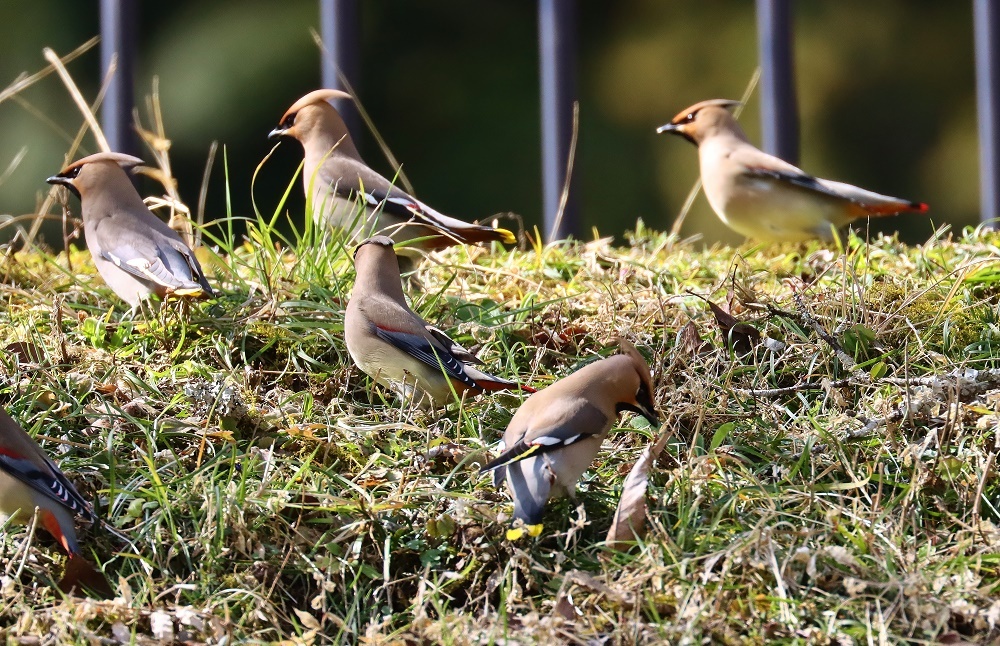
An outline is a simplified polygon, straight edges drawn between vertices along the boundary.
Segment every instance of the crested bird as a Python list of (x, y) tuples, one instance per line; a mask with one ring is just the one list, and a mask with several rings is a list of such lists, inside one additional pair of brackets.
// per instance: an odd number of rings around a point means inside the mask
[(493, 471), (496, 487), (504, 479), (514, 503), (514, 517), (524, 525), (507, 530), (507, 538), (514, 541), (526, 532), (532, 536), (540, 535), (545, 506), (549, 498), (573, 494), (576, 482), (593, 461), (619, 413), (626, 410), (640, 414), (655, 426), (660, 424), (653, 398), (654, 391), (648, 364), (632, 344), (620, 338), (622, 353), (592, 363), (530, 396), (515, 413), (504, 434), (502, 454), (481, 468), (482, 472)]
[(680, 112), (668, 123), (658, 128), (656, 132), (680, 135), (698, 147), (701, 178), (706, 196), (714, 211), (728, 227), (748, 237), (764, 241), (800, 241), (817, 238), (832, 240), (834, 230), (860, 218), (884, 216), (907, 212), (927, 212), (926, 204), (879, 194), (844, 183), (813, 177), (795, 166), (753, 146), (729, 109), (740, 104), (736, 101), (716, 99), (698, 103)]
[(338, 90), (320, 89), (309, 93), (297, 100), (282, 116), (278, 127), (271, 131), (268, 138), (274, 140), (287, 136), (298, 140), (304, 148), (303, 178), (305, 193), (311, 204), (313, 216), (318, 221), (325, 219), (333, 227), (343, 229), (351, 238), (361, 238), (382, 233), (398, 243), (421, 239), (411, 245), (426, 250), (436, 249), (464, 243), (499, 241), (510, 244), (516, 242), (514, 234), (506, 229), (473, 224), (444, 215), (411, 196), (365, 164), (358, 152), (342, 118), (328, 100), (337, 98), (352, 99), (351, 95)]
[(214, 296), (213, 292), (195, 255), (174, 230), (150, 212), (129, 179), (127, 171), (144, 162), (140, 159), (126, 154), (105, 152), (88, 156), (78, 160), (45, 181), (64, 186), (80, 199), (85, 238), (98, 271), (112, 290), (134, 308), (144, 299), (154, 294), (162, 298), (171, 295), (181, 297)]
[(90, 505), (31, 437), (4, 411), (0, 408), (0, 516), (11, 518), (17, 522), (26, 523), (36, 512), (41, 525), (56, 539), (71, 558), (80, 556), (81, 552), (74, 526), (74, 517), (80, 516), (89, 522), (95, 522), (96, 518)]
[(477, 394), (487, 391), (518, 389), (531, 393), (536, 389), (483, 372), (471, 364), (482, 365), (482, 361), (453, 341), (442, 331), (430, 325), (411, 310), (405, 301), (397, 258), (393, 249), (393, 240), (386, 236), (376, 236), (361, 243), (355, 251), (356, 281), (345, 313), (345, 338), (348, 351), (355, 363), (361, 370), (405, 399), (411, 397), (426, 406), (425, 396), (439, 404), (444, 403), (454, 395)]
[(109, 599), (116, 596), (104, 574), (83, 556), (74, 527), (74, 518), (78, 516), (91, 523), (98, 522), (107, 530), (129, 543), (128, 539), (98, 519), (91, 506), (35, 441), (4, 411), (0, 408), (0, 520), (8, 519), (24, 524), (34, 515), (43, 528), (53, 537), (69, 556), (63, 575), (56, 586), (63, 592), (86, 591), (101, 598)]

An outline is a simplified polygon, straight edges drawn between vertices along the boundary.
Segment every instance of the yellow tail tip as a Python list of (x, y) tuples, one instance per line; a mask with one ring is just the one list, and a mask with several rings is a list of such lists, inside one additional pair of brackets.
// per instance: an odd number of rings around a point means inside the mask
[(182, 289), (177, 289), (172, 292), (171, 291), (172, 295), (180, 297), (199, 297), (205, 294), (204, 289), (200, 288), (195, 289), (193, 288), (180, 288)]
[(509, 230), (501, 228), (496, 229), (500, 235), (500, 239), (502, 243), (509, 244), (515, 244), (517, 241), (516, 235)]
[(507, 540), (511, 541), (515, 541), (521, 538), (526, 534), (531, 537), (536, 537), (540, 536), (543, 530), (543, 524), (536, 524), (534, 525), (527, 525), (507, 530), (506, 535)]
[(525, 531), (523, 528), (516, 528), (507, 530), (506, 537), (508, 541), (515, 541), (519, 539), (524, 535)]

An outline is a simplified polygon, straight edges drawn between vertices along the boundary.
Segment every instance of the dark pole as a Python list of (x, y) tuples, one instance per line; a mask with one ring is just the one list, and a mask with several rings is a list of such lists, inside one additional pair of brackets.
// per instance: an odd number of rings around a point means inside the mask
[(1000, 155), (1000, 10), (992, 0), (973, 0), (973, 8), (977, 93), (977, 103), (980, 157), (981, 222), (987, 222), (1000, 217), (1000, 178), (998, 174), (998, 159)]
[[(324, 88), (348, 91), (340, 77), (341, 73), (356, 93), (358, 89), (360, 60), (359, 51), (359, 37), (360, 23), (358, 0), (320, 0), (320, 13), (321, 35), (325, 50), (322, 60), (322, 82)], [(344, 100), (337, 100), (335, 106), (343, 117), (356, 143), (360, 134), (361, 124), (358, 113), (352, 102)]]
[(795, 94), (791, 15), (791, 0), (757, 0), (757, 25), (761, 75), (761, 113), (764, 150), (793, 164), (798, 163), (799, 151), (798, 119)]
[(136, 135), (132, 125), (134, 102), (134, 74), (136, 50), (137, 13), (138, 3), (133, 0), (100, 0), (101, 57), (102, 72), (106, 76), (113, 57), (116, 62), (116, 68), (107, 90), (101, 111), (103, 129), (112, 151), (135, 155), (139, 153)]
[(575, 192), (571, 190), (561, 221), (556, 222), (560, 201), (564, 187), (573, 126), (573, 104), (576, 98), (576, 0), (538, 0), (538, 13), (541, 92), (543, 194), (543, 218), (546, 241), (558, 240), (578, 232)]

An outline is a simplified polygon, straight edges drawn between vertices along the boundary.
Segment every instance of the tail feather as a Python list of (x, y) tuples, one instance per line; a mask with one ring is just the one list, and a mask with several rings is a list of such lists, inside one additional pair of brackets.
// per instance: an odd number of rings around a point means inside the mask
[(442, 235), (437, 238), (438, 246), (443, 247), (451, 246), (459, 242), (465, 244), (471, 244), (496, 241), (508, 244), (515, 244), (517, 239), (514, 233), (506, 229), (496, 228), (480, 225), (468, 225), (467, 227), (455, 228), (450, 228)]
[(80, 554), (80, 548), (76, 538), (74, 530), (70, 525), (65, 532), (59, 520), (50, 510), (42, 509), (39, 515), (39, 519), (42, 525), (51, 536), (62, 546), (66, 553), (72, 557)]
[(816, 178), (815, 182), (832, 195), (838, 195), (850, 201), (853, 206), (853, 217), (877, 216), (886, 216), (909, 212), (925, 213), (930, 209), (926, 203), (912, 201), (878, 193), (845, 183)]
[(476, 385), (480, 388), (485, 391), (518, 390), (531, 394), (537, 392), (537, 389), (525, 384), (522, 384), (497, 377), (487, 376), (489, 378), (481, 379), (476, 379)]
[(862, 215), (867, 215), (879, 217), (895, 215), (901, 213), (925, 213), (929, 211), (929, 207), (926, 203), (901, 200), (897, 202), (887, 203), (871, 203), (858, 205)]

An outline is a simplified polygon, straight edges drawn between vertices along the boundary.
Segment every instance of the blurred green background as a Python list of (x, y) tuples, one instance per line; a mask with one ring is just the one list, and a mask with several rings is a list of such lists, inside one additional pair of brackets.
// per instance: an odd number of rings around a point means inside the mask
[[(930, 219), (909, 215), (880, 221), (881, 230), (900, 230), (905, 241), (923, 241), (937, 224), (967, 225), (978, 220), (978, 177), (971, 2), (831, 0), (795, 3), (796, 84), (801, 118), (801, 166), (811, 173), (931, 204)], [(521, 214), (529, 226), (541, 222), (540, 126), (535, 2), (499, 0), (386, 1), (361, 3), (361, 100), (423, 200), (450, 215), (472, 220), (508, 210)], [(619, 0), (580, 3), (579, 48), (580, 136), (576, 169), (584, 239), (594, 226), (604, 235), (619, 235), (641, 217), (651, 227), (668, 230), (697, 174), (696, 149), (678, 138), (657, 136), (653, 130), (689, 104), (708, 98), (740, 98), (757, 60), (754, 7), (751, 1)], [(318, 27), (318, 3), (311, 0), (143, 1), (136, 94), (140, 107), (157, 74), (173, 166), (185, 201), (195, 206), (210, 142), (217, 140), (227, 153), (234, 216), (252, 216), (250, 181), (254, 169), (271, 148), (265, 137), (288, 106), (302, 94), (319, 86), (321, 57), (308, 29)], [(0, 214), (31, 214), (47, 187), (43, 180), (60, 169), (70, 133), (83, 121), (59, 79), (54, 74), (0, 106), (0, 173), (24, 147), (27, 154), (0, 186)], [(65, 54), (98, 32), (97, 0), (3, 0), (0, 4), (0, 86), (44, 67), (43, 46)], [(258, 207), (270, 213), (302, 156), (297, 142), (285, 141), (264, 168), (254, 192)], [(684, 227), (684, 234), (701, 233), (707, 242), (742, 240), (723, 227), (700, 196)], [(67, 66), (89, 100), (95, 97), (100, 79), (97, 48)], [(226, 214), (221, 148), (209, 185), (208, 219)], [(373, 138), (365, 136), (359, 146), (370, 165), (391, 176), (391, 171)], [(759, 143), (758, 98), (754, 97), (741, 119), (752, 140)], [(49, 228), (48, 244), (61, 245), (56, 229)], [(143, 179), (143, 194), (162, 191)], [(298, 189), (291, 213), (303, 211)], [(97, 151), (89, 135), (82, 153)]]

